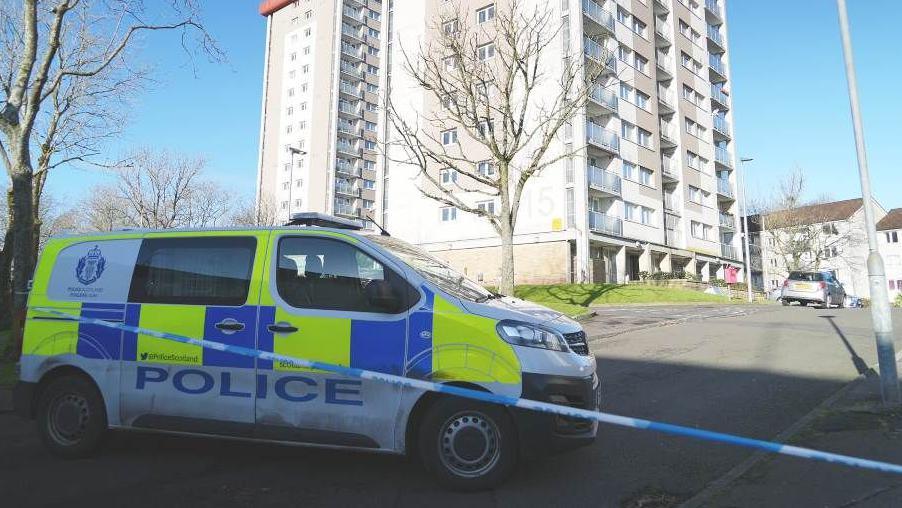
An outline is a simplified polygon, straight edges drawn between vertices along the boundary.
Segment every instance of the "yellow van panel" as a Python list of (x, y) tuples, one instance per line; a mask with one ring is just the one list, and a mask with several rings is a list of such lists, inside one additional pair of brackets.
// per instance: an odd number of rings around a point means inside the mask
[[(351, 333), (351, 319), (314, 316), (300, 316), (290, 314), (277, 306), (275, 313), (275, 323), (287, 322), (298, 328), (297, 332), (286, 334), (274, 334), (273, 343), (273, 349), (274, 353), (344, 366), (350, 366)], [(310, 369), (293, 365), (275, 360), (273, 368), (278, 371), (310, 371)]]
[[(146, 329), (201, 339), (204, 335), (205, 314), (206, 306), (185, 305), (142, 304), (138, 327)], [(138, 334), (137, 360), (142, 362), (189, 365), (203, 365), (203, 347), (195, 345), (186, 344), (142, 334)]]
[[(60, 319), (56, 315), (29, 310), (27, 314), (23, 339), (22, 355), (32, 355), (47, 356), (69, 354), (75, 354), (77, 349), (79, 325), (77, 321)], [(80, 314), (81, 302), (65, 302), (54, 305), (54, 309), (76, 316)], [(48, 320), (34, 319), (36, 317), (46, 317), (53, 318)]]

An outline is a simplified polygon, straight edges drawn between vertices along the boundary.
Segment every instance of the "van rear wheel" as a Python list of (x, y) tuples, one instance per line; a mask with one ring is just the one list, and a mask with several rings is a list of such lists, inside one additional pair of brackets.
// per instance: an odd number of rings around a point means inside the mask
[(432, 405), (423, 419), (419, 434), (418, 447), (424, 465), (443, 486), (456, 490), (469, 491), (489, 489), (501, 484), (514, 470), (517, 459), (517, 442), (515, 429), (508, 414), (502, 407), (456, 398), (443, 398)]
[(41, 392), (37, 407), (37, 425), (42, 441), (53, 454), (66, 458), (79, 458), (89, 456), (98, 450), (107, 431), (107, 418), (102, 398), (93, 384), (82, 376), (64, 376), (52, 381)]

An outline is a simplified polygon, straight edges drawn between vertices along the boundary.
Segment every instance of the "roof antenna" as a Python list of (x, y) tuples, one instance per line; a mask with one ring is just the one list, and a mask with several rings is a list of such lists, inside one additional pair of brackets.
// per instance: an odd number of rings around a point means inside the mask
[(391, 236), (389, 232), (375, 220), (372, 216), (372, 212), (368, 215), (367, 219), (371, 222), (379, 229), (381, 233), (379, 234), (382, 236), (390, 237)]

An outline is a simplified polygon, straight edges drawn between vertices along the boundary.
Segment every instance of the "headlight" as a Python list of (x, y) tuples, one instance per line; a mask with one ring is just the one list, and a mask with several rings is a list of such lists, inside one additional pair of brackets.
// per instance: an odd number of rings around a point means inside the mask
[(551, 330), (521, 322), (511, 321), (500, 321), (497, 326), (498, 335), (507, 342), (516, 345), (546, 349), (557, 351), (567, 351), (566, 343), (561, 335)]

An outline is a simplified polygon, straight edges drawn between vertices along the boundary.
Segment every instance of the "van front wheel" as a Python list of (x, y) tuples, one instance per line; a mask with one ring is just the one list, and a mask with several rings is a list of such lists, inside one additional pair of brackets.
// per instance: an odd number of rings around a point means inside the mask
[(82, 376), (67, 376), (53, 380), (42, 390), (37, 407), (37, 425), (42, 441), (53, 454), (66, 458), (77, 458), (89, 456), (98, 449), (107, 430), (107, 418), (102, 398), (93, 384)]
[(489, 489), (501, 484), (514, 470), (517, 459), (516, 432), (509, 416), (503, 407), (455, 398), (445, 398), (437, 401), (428, 411), (423, 420), (419, 435), (419, 451), (425, 466), (443, 486), (453, 489), (469, 491)]

